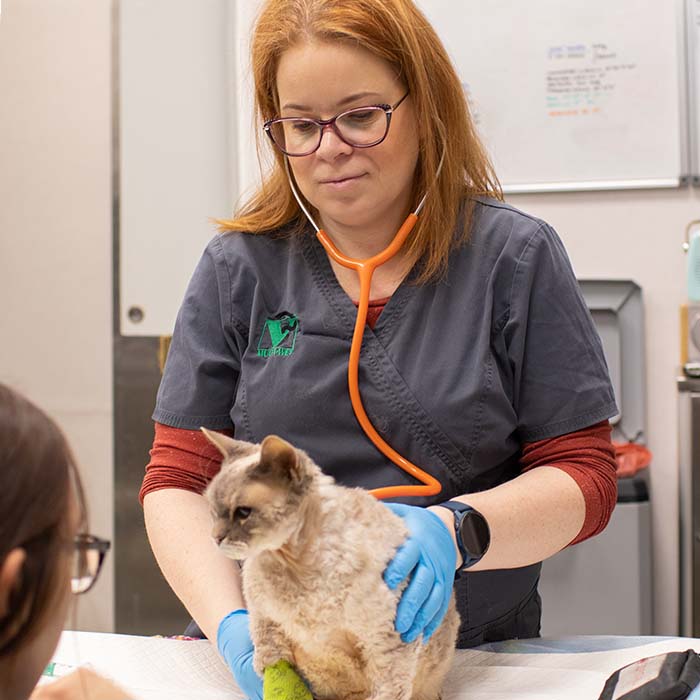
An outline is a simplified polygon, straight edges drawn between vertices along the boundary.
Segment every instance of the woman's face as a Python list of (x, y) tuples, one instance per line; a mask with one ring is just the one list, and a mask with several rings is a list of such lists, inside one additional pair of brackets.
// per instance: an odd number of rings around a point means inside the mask
[[(288, 158), (294, 175), (303, 194), (318, 211), (323, 225), (331, 230), (360, 227), (393, 236), (405, 217), (417, 203), (412, 201), (413, 180), (418, 157), (418, 145), (412, 101), (410, 94), (394, 112), (388, 134), (383, 142), (370, 148), (355, 148), (343, 142), (331, 128), (325, 128), (320, 148), (308, 156)], [(400, 82), (391, 66), (365, 49), (342, 42), (333, 43), (312, 41), (291, 47), (281, 57), (276, 77), (281, 117), (297, 116), (327, 119), (349, 109), (377, 104), (395, 105), (406, 93), (406, 87)]]

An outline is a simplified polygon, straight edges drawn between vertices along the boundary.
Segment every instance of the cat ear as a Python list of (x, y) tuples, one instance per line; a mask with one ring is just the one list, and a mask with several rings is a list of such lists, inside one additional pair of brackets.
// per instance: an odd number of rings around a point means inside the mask
[(243, 456), (254, 452), (256, 447), (250, 443), (234, 439), (224, 434), (201, 427), (200, 429), (208, 439), (221, 453), (226, 458), (231, 458)]
[(299, 483), (303, 480), (302, 467), (297, 450), (292, 445), (276, 435), (269, 435), (262, 440), (261, 446), (260, 467), (264, 470), (268, 470), (281, 476), (289, 478), (293, 483)]

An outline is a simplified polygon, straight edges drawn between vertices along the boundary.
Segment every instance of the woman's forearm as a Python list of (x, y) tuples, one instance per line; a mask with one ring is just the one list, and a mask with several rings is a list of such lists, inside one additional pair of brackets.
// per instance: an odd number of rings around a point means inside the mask
[[(522, 474), (515, 479), (486, 491), (464, 495), (451, 499), (469, 504), (483, 515), (489, 525), (491, 539), (488, 551), (480, 561), (471, 567), (470, 571), (511, 568), (521, 567), (541, 561), (553, 555), (568, 545), (580, 531), (585, 519), (585, 503), (583, 493), (574, 479), (565, 472), (555, 467), (542, 466)], [(454, 534), (454, 514), (449, 509), (432, 506), (431, 510), (444, 521), (450, 531)], [(462, 559), (458, 552), (458, 563)]]
[(210, 640), (215, 641), (218, 625), (222, 618), (234, 609), (244, 607), (237, 564), (220, 553), (211, 537), (211, 521), (208, 504), (203, 496), (179, 489), (164, 489), (149, 493), (145, 496), (144, 503), (145, 524), (151, 546), (162, 572), (173, 590)]

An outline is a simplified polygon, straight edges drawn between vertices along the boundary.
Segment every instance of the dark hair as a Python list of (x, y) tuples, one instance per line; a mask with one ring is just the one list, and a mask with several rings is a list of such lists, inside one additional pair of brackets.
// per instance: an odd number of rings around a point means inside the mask
[(8, 615), (0, 619), (0, 657), (12, 654), (39, 632), (43, 618), (58, 593), (56, 580), (60, 558), (72, 542), (69, 538), (68, 519), (72, 490), (76, 496), (83, 526), (86, 519), (84, 495), (74, 459), (64, 436), (54, 421), (27, 399), (0, 382), (0, 564), (14, 548), (23, 547), (27, 555), (22, 569), (21, 584), (10, 594)]

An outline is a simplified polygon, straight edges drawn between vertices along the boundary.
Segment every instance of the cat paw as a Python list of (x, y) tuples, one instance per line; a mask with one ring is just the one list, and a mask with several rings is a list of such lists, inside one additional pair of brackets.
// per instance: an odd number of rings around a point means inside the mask
[(285, 700), (313, 700), (313, 699), (308, 687), (296, 671), (293, 666), (286, 661), (281, 660), (273, 665), (266, 668), (264, 678), (264, 697), (279, 698), (285, 698)]
[(287, 660), (279, 652), (271, 651), (266, 653), (261, 651), (256, 647), (253, 657), (253, 667), (256, 673), (262, 678), (266, 670), (267, 669), (274, 666), (280, 661)]

